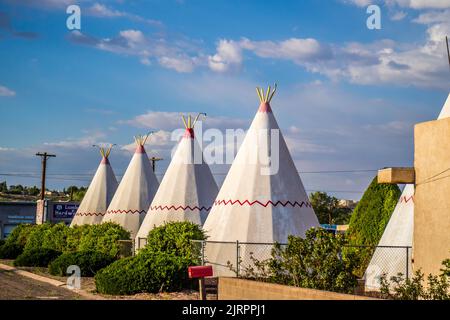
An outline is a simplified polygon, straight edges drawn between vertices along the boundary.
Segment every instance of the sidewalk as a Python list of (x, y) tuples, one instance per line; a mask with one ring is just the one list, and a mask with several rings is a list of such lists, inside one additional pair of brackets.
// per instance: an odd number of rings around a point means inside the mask
[(0, 286), (2, 289), (0, 292), (0, 299), (53, 299), (57, 300), (64, 299), (76, 299), (99, 300), (107, 300), (99, 295), (98, 296), (83, 290), (72, 290), (67, 287), (66, 283), (53, 279), (15, 268), (4, 264), (0, 264)]

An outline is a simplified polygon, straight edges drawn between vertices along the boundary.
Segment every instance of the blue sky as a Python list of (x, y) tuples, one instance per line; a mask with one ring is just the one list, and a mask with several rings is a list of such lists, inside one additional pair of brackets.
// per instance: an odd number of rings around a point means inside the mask
[[(19, 173), (28, 177), (0, 176), (10, 184), (38, 184), (39, 159), (34, 156), (35, 151), (52, 151), (58, 156), (49, 163), (49, 188), (60, 188), (73, 184), (86, 186), (100, 159), (92, 145), (96, 143), (118, 143), (110, 161), (118, 175), (124, 172), (131, 156), (133, 135), (151, 130), (157, 131), (147, 147), (148, 153), (164, 157), (157, 170), (161, 175), (167, 166), (174, 142), (170, 140), (170, 132), (181, 125), (180, 112), (207, 112), (206, 127), (247, 129), (256, 111), (258, 102), (254, 87), (278, 82), (279, 89), (272, 105), (299, 171), (374, 169), (386, 166), (411, 166), (413, 161), (413, 123), (435, 119), (449, 92), (450, 76), (445, 56), (444, 35), (450, 33), (450, 0), (391, 0), (381, 1), (353, 0), (287, 1), (148, 1), (0, 0), (0, 174)], [(304, 173), (302, 177), (307, 190), (325, 190), (343, 198), (359, 198), (375, 172), (357, 173)], [(81, 9), (81, 31), (71, 31), (66, 28), (66, 7), (77, 3)], [(381, 7), (382, 30), (368, 30), (366, 8), (371, 2)], [(213, 168), (220, 184), (227, 166), (218, 166)]]

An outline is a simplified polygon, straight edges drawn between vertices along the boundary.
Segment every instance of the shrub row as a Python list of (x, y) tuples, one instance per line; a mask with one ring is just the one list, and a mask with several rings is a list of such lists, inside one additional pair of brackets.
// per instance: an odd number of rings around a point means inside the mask
[(184, 288), (189, 288), (192, 282), (187, 277), (187, 266), (199, 264), (199, 253), (191, 244), (190, 240), (203, 240), (206, 238), (204, 233), (198, 225), (188, 222), (173, 222), (154, 229), (149, 233), (147, 245), (134, 257), (119, 260), (98, 272), (95, 277), (96, 288), (98, 292), (108, 294), (133, 294), (143, 292), (147, 292), (154, 293), (162, 291), (178, 291)]
[(107, 266), (116, 260), (115, 258), (107, 254), (101, 252), (95, 251), (81, 251), (79, 252), (68, 252), (61, 255), (54, 260), (49, 264), (49, 270), (50, 274), (58, 276), (65, 276), (68, 267), (72, 265), (79, 266), (81, 271), (81, 276), (89, 277), (93, 276), (101, 269)]
[(49, 263), (58, 257), (62, 253), (56, 250), (45, 248), (40, 249), (32, 249), (25, 251), (17, 257), (14, 261), (14, 266), (40, 267), (47, 267)]
[(81, 269), (82, 275), (91, 276), (100, 269), (111, 263), (118, 257), (120, 250), (120, 246), (117, 240), (125, 240), (130, 239), (130, 233), (117, 224), (111, 223), (106, 223), (98, 225), (88, 225), (78, 226), (71, 228), (62, 223), (56, 224), (45, 223), (41, 225), (20, 225), (14, 229), (3, 245), (0, 248), (0, 258), (9, 259), (15, 259), (14, 264), (17, 266), (27, 266), (46, 267), (59, 256), (64, 253), (60, 258), (56, 260), (51, 269), (51, 273), (58, 275), (65, 275), (68, 265), (78, 265)]
[(117, 240), (130, 240), (130, 233), (117, 224), (108, 222), (103, 224), (68, 227), (64, 223), (54, 224), (47, 223), (39, 225), (20, 225), (16, 227), (7, 239), (4, 245), (0, 247), (0, 258), (15, 258), (24, 251), (43, 249), (51, 249), (61, 252), (88, 251), (97, 251), (116, 258), (121, 250)]

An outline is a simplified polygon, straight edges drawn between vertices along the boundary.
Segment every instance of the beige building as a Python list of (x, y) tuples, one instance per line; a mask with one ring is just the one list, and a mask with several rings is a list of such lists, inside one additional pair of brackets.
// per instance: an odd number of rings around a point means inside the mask
[(413, 258), (412, 264), (413, 272), (420, 269), (426, 276), (430, 273), (439, 274), (442, 267), (442, 261), (450, 258), (450, 123), (450, 94), (437, 120), (420, 123), (416, 124), (414, 130), (414, 168), (387, 168), (379, 171), (378, 178), (378, 183), (414, 183), (415, 187), (414, 200)]

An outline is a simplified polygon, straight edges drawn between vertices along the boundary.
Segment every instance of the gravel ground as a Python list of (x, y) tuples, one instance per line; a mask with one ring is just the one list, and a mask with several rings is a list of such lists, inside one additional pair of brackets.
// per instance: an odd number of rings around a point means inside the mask
[(33, 280), (10, 271), (0, 270), (0, 300), (24, 300), (28, 299), (37, 300), (64, 300), (83, 299), (79, 295), (67, 289), (58, 287), (35, 280)]
[[(34, 280), (6, 271), (0, 270), (0, 295), (0, 299), (40, 299), (46, 297), (49, 299), (80, 299), (81, 297), (69, 290), (64, 288), (60, 288)], [(98, 294), (106, 299), (117, 300), (197, 300), (199, 296), (197, 291), (191, 290), (185, 290), (181, 292), (152, 294), (148, 293), (143, 293), (125, 296), (115, 296)], [(54, 276), (48, 273), (48, 268), (32, 267), (15, 267), (18, 269), (23, 270), (60, 281), (64, 283), (68, 280), (65, 277)], [(91, 293), (96, 294), (95, 289), (95, 282), (93, 277), (83, 277), (81, 280), (81, 289)], [(1, 263), (13, 266), (13, 260), (0, 260)], [(208, 295), (208, 299), (216, 299), (216, 295)]]

